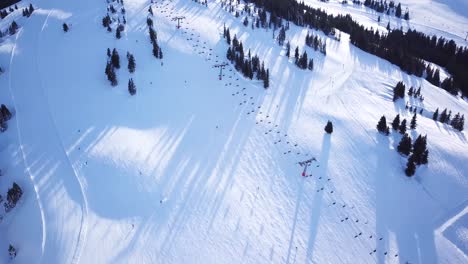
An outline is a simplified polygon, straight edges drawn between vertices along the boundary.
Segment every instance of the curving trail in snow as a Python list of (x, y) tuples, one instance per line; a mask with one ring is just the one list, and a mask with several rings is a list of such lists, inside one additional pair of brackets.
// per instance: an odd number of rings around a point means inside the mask
[(51, 10), (45, 19), (41, 16), (31, 15), (28, 25), (19, 32), (11, 57), (9, 81), (11, 94), (15, 107), (19, 137), (25, 165), (34, 183), (36, 194), (41, 210), (43, 230), (42, 255), (38, 262), (49, 263), (74, 263), (78, 262), (83, 243), (85, 239), (87, 230), (86, 222), (87, 204), (82, 185), (70, 161), (57, 132), (53, 117), (49, 111), (48, 100), (42, 83), (37, 54), (40, 43), (40, 34), (45, 29)]

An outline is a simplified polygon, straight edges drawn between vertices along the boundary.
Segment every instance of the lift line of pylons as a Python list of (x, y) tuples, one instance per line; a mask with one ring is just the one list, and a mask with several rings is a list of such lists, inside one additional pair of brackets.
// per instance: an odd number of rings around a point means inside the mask
[(306, 173), (308, 166), (310, 166), (313, 161), (317, 161), (316, 158), (313, 158), (300, 162), (297, 163), (302, 167), (304, 167), (304, 169), (301, 176), (306, 177)]
[(222, 80), (222, 71), (224, 68), (224, 67), (228, 66), (228, 63), (222, 63), (220, 64), (216, 64), (212, 67), (219, 68), (220, 68), (219, 79), (220, 80)]
[(180, 21), (186, 18), (183, 16), (178, 16), (171, 19), (174, 21), (178, 20), (177, 21), (177, 23), (178, 23), (176, 27), (179, 29), (180, 27)]

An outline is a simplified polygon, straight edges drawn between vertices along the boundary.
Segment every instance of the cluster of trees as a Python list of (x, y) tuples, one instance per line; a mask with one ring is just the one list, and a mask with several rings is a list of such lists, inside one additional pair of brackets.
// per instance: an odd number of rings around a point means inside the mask
[(406, 88), (405, 84), (401, 81), (397, 83), (393, 90), (393, 101), (395, 101), (399, 99), (400, 98), (404, 98), (405, 94), (405, 90)]
[(405, 33), (400, 29), (391, 30), (390, 32), (381, 34), (373, 29), (368, 29), (353, 20), (350, 15), (329, 15), (325, 11), (311, 7), (302, 2), (298, 2), (294, 0), (247, 0), (248, 3), (253, 3), (271, 13), (271, 17), (279, 17), (291, 21), (297, 25), (302, 26), (308, 26), (312, 28), (321, 30), (326, 34), (330, 34), (336, 28), (350, 35), (351, 43), (365, 51), (387, 60), (394, 64), (398, 65), (401, 69), (407, 73), (422, 77), (426, 68), (426, 64), (423, 60), (431, 62), (446, 68), (453, 78), (443, 82), (445, 86), (441, 84), (441, 87), (454, 94), (461, 90), (463, 96), (468, 96), (468, 75), (464, 73), (468, 72), (468, 48), (463, 46), (457, 46), (453, 40), (449, 41), (442, 37), (430, 36), (415, 30), (409, 30)]
[[(125, 16), (126, 12), (125, 8), (123, 6), (123, 1), (119, 0), (115, 1), (115, 0), (112, 2), (116, 2), (122, 4), (122, 7), (120, 8), (120, 12), (122, 15), (122, 20), (120, 19), (120, 15), (117, 19), (117, 23), (118, 25), (116, 29), (116, 38), (119, 39), (121, 38), (121, 33), (125, 28), (124, 24), (125, 25), (127, 21)], [(102, 22), (103, 27), (107, 28), (107, 32), (112, 32), (112, 28), (111, 26), (112, 22), (116, 21), (116, 19), (110, 17), (109, 12), (113, 14), (117, 14), (117, 10), (114, 6), (114, 5), (110, 4), (107, 8), (107, 12), (106, 16), (103, 17)]]
[[(400, 115), (398, 114), (393, 120), (391, 125), (393, 130), (398, 132), (403, 135), (397, 147), (397, 151), (402, 155), (409, 156), (405, 172), (407, 176), (413, 176), (416, 170), (416, 165), (427, 164), (428, 162), (428, 157), (429, 153), (427, 149), (427, 136), (423, 136), (419, 135), (413, 145), (411, 138), (407, 133), (407, 120), (403, 119), (400, 123)], [(381, 133), (388, 135), (390, 134), (390, 129), (387, 123), (385, 116), (382, 116), (377, 125), (377, 130)], [(410, 128), (415, 129), (417, 125), (417, 117), (416, 112), (412, 118), (410, 124)]]
[[(419, 135), (413, 144), (411, 143), (411, 139), (409, 135), (405, 134), (400, 142), (398, 146), (398, 151), (402, 154), (409, 155), (405, 172), (408, 177), (414, 176), (416, 170), (416, 166), (419, 165), (427, 164), (428, 160), (429, 152), (427, 148), (427, 135), (423, 136)], [(403, 150), (408, 154), (406, 154), (399, 150)]]
[(11, 35), (17, 34), (16, 33), (19, 27), (17, 23), (14, 21), (13, 20), (8, 29), (8, 33)]
[(386, 14), (390, 16), (391, 12), (394, 12), (396, 17), (400, 18), (404, 18), (405, 20), (409, 20), (409, 10), (407, 9), (404, 14), (403, 16), (402, 14), (402, 10), (401, 5), (399, 2), (395, 7), (395, 2), (391, 0), (388, 4), (387, 1), (377, 0), (379, 1), (371, 0), (364, 0), (364, 5), (380, 13), (388, 13)]
[(17, 203), (21, 197), (23, 193), (23, 192), (19, 185), (14, 182), (12, 187), (8, 190), (7, 195), (7, 201), (4, 203), (5, 211), (8, 212), (15, 207)]
[(22, 11), (22, 15), (25, 17), (29, 17), (34, 11), (35, 10), (32, 4), (30, 4), (28, 8), (24, 8)]
[(306, 51), (304, 50), (303, 54), (301, 55), (299, 55), (299, 50), (296, 46), (294, 58), (295, 57), (295, 65), (302, 69), (306, 69), (313, 70), (314, 65), (313, 60), (312, 58), (308, 59), (308, 56)]
[[(18, 9), (17, 4), (16, 6), (15, 4), (14, 9), (10, 6), (10, 8), (8, 9), (4, 8), (6, 9), (0, 10), (0, 18), (3, 19), (11, 13)], [(7, 6), (9, 5), (3, 6), (3, 3), (0, 3), (0, 8), (2, 8)], [(7, 2), (9, 1), (4, 1)], [(17, 0), (16, 2), (18, 2)]]
[[(19, 0), (2, 0), (0, 3), (0, 9), (2, 9), (10, 6), (19, 2), (21, 1)], [(15, 8), (17, 7), (15, 4)]]
[(414, 88), (411, 86), (408, 91), (407, 95), (416, 99), (419, 99), (420, 101), (424, 101), (424, 98), (422, 94), (421, 93), (421, 85), (418, 89)]
[(246, 77), (252, 79), (253, 79), (255, 75), (257, 79), (263, 81), (263, 85), (265, 89), (269, 87), (269, 69), (266, 69), (263, 61), (261, 61), (257, 55), (252, 56), (249, 49), (247, 56), (245, 56), (242, 42), (237, 39), (236, 34), (231, 40), (229, 28), (224, 27), (223, 35), (227, 42), (230, 47), (228, 48), (226, 56), (228, 60), (234, 63), (235, 69), (240, 72)]
[(452, 119), (452, 116), (451, 118), (452, 112), (450, 109), (447, 113), (447, 108), (445, 108), (439, 115), (439, 108), (437, 108), (433, 115), (433, 120), (438, 121), (442, 123), (450, 124), (453, 128), (457, 130), (462, 131), (464, 130), (464, 115), (459, 113), (455, 114), (455, 115)]
[[(402, 135), (406, 133), (407, 129), (407, 121), (406, 119), (402, 119), (400, 123), (400, 116), (398, 113), (397, 115), (393, 120), (391, 124), (394, 131), (398, 131)], [(388, 135), (390, 134), (390, 129), (388, 125), (387, 126), (387, 121), (385, 116), (382, 116), (377, 125), (377, 130), (381, 133)], [(410, 123), (410, 129), (415, 129), (417, 126), (417, 115), (415, 112)]]
[(152, 19), (148, 17), (147, 19), (147, 23), (149, 30), (150, 41), (153, 47), (152, 51), (155, 58), (160, 59), (164, 58), (163, 57), (163, 53), (162, 50), (158, 44), (157, 38), (157, 34), (153, 27), (153, 23)]
[(312, 47), (315, 51), (319, 50), (322, 54), (326, 55), (326, 42), (317, 36), (312, 33), (313, 34), (309, 34), (309, 32), (308, 32), (305, 39), (305, 44), (310, 47)]
[(7, 121), (11, 119), (12, 115), (8, 108), (3, 104), (2, 103), (0, 110), (0, 132), (4, 132), (8, 128)]

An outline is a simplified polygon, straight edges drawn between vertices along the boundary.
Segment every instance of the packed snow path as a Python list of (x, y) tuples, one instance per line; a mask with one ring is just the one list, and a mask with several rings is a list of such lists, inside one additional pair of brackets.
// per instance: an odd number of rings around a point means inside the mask
[[(39, 51), (42, 47), (41, 33), (46, 28), (49, 15), (54, 11), (49, 11), (46, 17), (36, 16), (31, 18), (30, 26), (19, 31), (11, 55), (11, 61), (9, 69), (9, 87), (14, 104), (20, 142), (20, 146), (27, 172), (33, 181), (41, 209), (42, 223), (33, 223), (43, 225), (42, 255), (38, 262), (57, 263), (75, 263), (79, 258), (87, 231), (87, 204), (80, 179), (72, 165), (57, 130), (54, 119), (49, 108), (48, 97), (43, 83), (41, 71), (47, 70), (41, 68)], [(32, 49), (29, 43), (36, 43), (38, 49)]]

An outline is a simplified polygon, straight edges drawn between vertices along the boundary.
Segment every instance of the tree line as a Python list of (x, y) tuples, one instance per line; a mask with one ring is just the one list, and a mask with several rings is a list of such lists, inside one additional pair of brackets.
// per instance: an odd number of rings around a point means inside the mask
[(246, 57), (244, 51), (242, 42), (238, 40), (236, 35), (234, 35), (231, 42), (231, 36), (229, 28), (224, 27), (223, 36), (229, 46), (226, 56), (229, 61), (234, 64), (236, 70), (242, 73), (246, 77), (252, 80), (255, 75), (258, 80), (263, 80), (263, 85), (265, 89), (269, 87), (269, 69), (266, 69), (263, 61), (260, 61), (259, 57), (255, 55), (252, 56), (249, 49)]
[(333, 32), (335, 28), (346, 33), (350, 34), (351, 43), (363, 50), (386, 60), (398, 66), (407, 73), (423, 77), (427, 66), (423, 60), (431, 62), (446, 68), (451, 75), (440, 84), (442, 88), (453, 94), (461, 92), (463, 96), (468, 96), (468, 75), (464, 73), (468, 72), (468, 48), (456, 45), (453, 40), (448, 40), (442, 37), (430, 36), (418, 31), (409, 29), (406, 33), (399, 29), (394, 29), (382, 34), (372, 29), (368, 29), (354, 21), (350, 15), (330, 15), (323, 11), (292, 0), (245, 0), (249, 3), (253, 3), (271, 13), (271, 17), (279, 17), (290, 21), (299, 26), (306, 26), (323, 31), (327, 35)]

